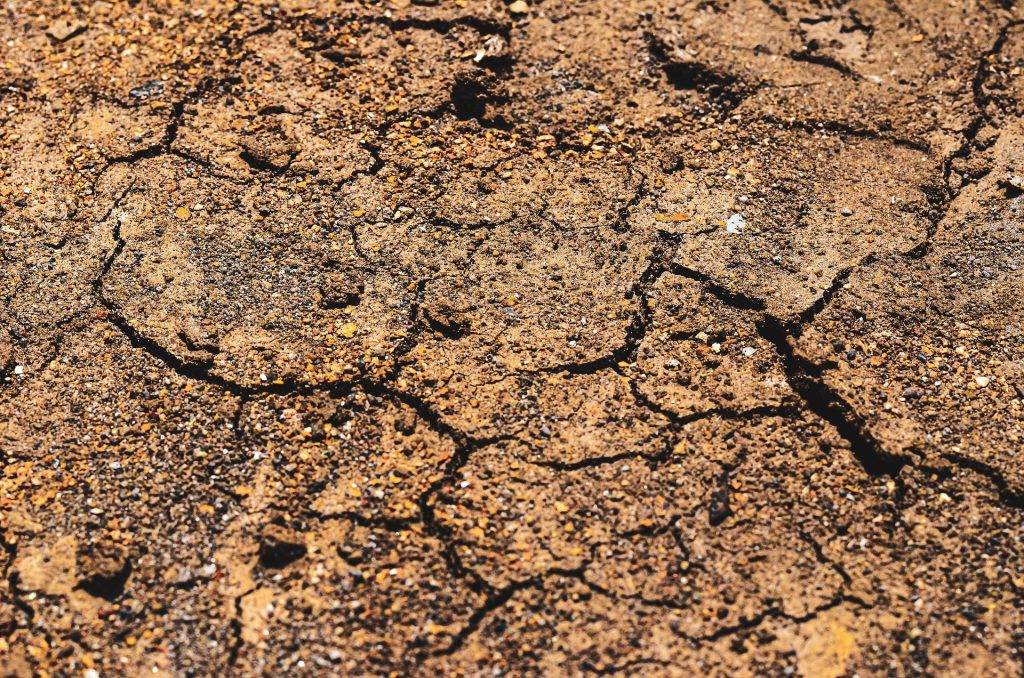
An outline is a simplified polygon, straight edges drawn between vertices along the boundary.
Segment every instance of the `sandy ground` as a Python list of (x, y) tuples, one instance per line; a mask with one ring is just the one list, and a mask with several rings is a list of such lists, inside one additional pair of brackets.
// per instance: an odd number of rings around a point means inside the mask
[(701, 0), (282, 2), (2, 0), (0, 33), (0, 676), (652, 675), (709, 676), (1009, 676), (1024, 673), (1024, 466), (1021, 455), (1024, 343), (1024, 17), (1009, 0)]

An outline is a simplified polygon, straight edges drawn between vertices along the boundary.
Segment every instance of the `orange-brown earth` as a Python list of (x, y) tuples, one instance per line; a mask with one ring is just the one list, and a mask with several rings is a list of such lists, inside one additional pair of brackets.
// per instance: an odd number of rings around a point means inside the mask
[(0, 28), (0, 676), (417, 675), (790, 675), (815, 676), (1020, 675), (1024, 669), (1024, 429), (1024, 17), (1011, 0), (731, 0), (282, 2), (3, 0)]

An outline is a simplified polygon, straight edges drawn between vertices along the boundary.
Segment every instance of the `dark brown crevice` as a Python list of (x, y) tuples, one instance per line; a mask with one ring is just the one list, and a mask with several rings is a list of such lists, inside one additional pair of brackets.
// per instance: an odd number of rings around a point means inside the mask
[(132, 164), (141, 160), (149, 158), (154, 158), (164, 154), (166, 150), (164, 143), (156, 143), (128, 154), (109, 158), (108, 165), (123, 164)]
[[(94, 192), (100, 180), (108, 170), (117, 165), (131, 165), (142, 160), (154, 158), (169, 154), (176, 154), (172, 148), (176, 140), (186, 104), (192, 99), (176, 102), (172, 107), (170, 119), (165, 127), (163, 137), (159, 142), (125, 155), (109, 158), (104, 165), (93, 178), (91, 187)], [(199, 98), (200, 93), (194, 95), (195, 99)], [(135, 184), (134, 180), (128, 190)], [(122, 107), (131, 108), (119, 103)]]
[[(870, 255), (861, 262), (842, 271), (814, 304), (803, 312), (795, 322), (786, 323), (764, 312), (756, 325), (759, 335), (773, 346), (782, 359), (788, 382), (801, 399), (804, 408), (832, 425), (849, 446), (852, 453), (870, 475), (897, 478), (904, 466), (921, 464), (915, 455), (891, 453), (870, 433), (868, 423), (853, 407), (825, 382), (824, 374), (832, 366), (815, 364), (797, 353), (791, 341), (800, 336), (803, 326), (824, 310), (858, 267), (873, 260)], [(1013, 488), (1000, 471), (983, 462), (953, 453), (944, 453), (941, 458), (959, 467), (971, 470), (992, 482), (1002, 504), (1010, 508), (1024, 508), (1024, 494)], [(745, 310), (758, 301), (742, 297), (737, 300), (735, 293), (709, 282), (705, 288), (723, 302)], [(780, 412), (792, 412), (792, 408), (783, 407)], [(697, 274), (698, 280), (705, 277)]]
[(381, 153), (381, 147), (365, 138), (360, 142), (370, 155), (372, 160), (371, 166), (365, 170), (361, 169), (354, 171), (353, 176), (365, 175), (366, 176), (376, 176), (385, 168), (385, 162), (382, 158)]
[(27, 623), (31, 624), (35, 617), (35, 612), (31, 605), (20, 596), (18, 585), (18, 573), (12, 569), (17, 556), (17, 543), (8, 541), (4, 532), (0, 530), (0, 546), (6, 555), (3, 571), (3, 580), (6, 586), (6, 594), (5, 598), (21, 612)]
[(629, 672), (643, 666), (651, 666), (660, 667), (666, 669), (673, 665), (669, 661), (647, 657), (628, 660), (622, 663), (599, 667), (589, 660), (583, 660), (581, 666), (586, 672), (601, 676), (620, 675), (630, 675)]
[[(391, 532), (398, 532), (407, 530), (414, 526), (422, 523), (421, 518), (404, 518), (388, 516), (368, 516), (357, 511), (342, 511), (322, 512), (309, 505), (305, 505), (298, 512), (299, 517), (316, 522), (339, 521), (347, 521), (363, 527), (381, 529)], [(269, 508), (274, 511), (297, 513), (295, 508), (282, 505), (272, 504)]]
[(874, 261), (874, 255), (869, 254), (858, 262), (842, 270), (839, 274), (835, 276), (829, 285), (815, 301), (815, 302), (799, 314), (797, 323), (798, 327), (802, 327), (814, 320), (831, 302), (834, 297), (847, 283), (852, 273)]
[(848, 66), (833, 57), (810, 50), (803, 51), (794, 51), (790, 52), (789, 57), (794, 61), (812, 64), (833, 70), (843, 76), (858, 81), (862, 79), (860, 75), (854, 71)]
[[(100, 271), (92, 282), (93, 294), (106, 312), (106, 319), (125, 337), (134, 348), (140, 349), (163, 364), (183, 378), (207, 383), (240, 398), (250, 398), (260, 395), (306, 395), (317, 392), (326, 392), (337, 395), (346, 393), (357, 386), (358, 382), (339, 384), (315, 385), (284, 380), (263, 384), (257, 387), (244, 385), (218, 375), (212, 371), (212, 364), (185, 361), (155, 339), (147, 336), (130, 323), (117, 306), (104, 294), (104, 283), (114, 264), (127, 246), (127, 240), (122, 236), (120, 219), (115, 217), (112, 229), (112, 238), (115, 244), (103, 261)], [(135, 186), (133, 181), (115, 200), (100, 222), (109, 220)]]
[[(945, 452), (940, 456), (943, 460), (959, 468), (966, 469), (985, 478), (992, 483), (997, 493), (1001, 504), (1011, 509), (1024, 509), (1024, 492), (1011, 486), (1002, 472), (983, 461), (975, 459), (953, 452)], [(921, 470), (927, 472), (933, 471), (938, 473), (938, 469), (933, 469), (926, 465), (922, 465)]]
[(546, 579), (558, 576), (576, 579), (581, 579), (587, 564), (575, 569), (554, 568), (524, 580), (513, 582), (492, 592), (483, 603), (468, 617), (464, 626), (455, 635), (447, 646), (434, 651), (433, 656), (446, 656), (452, 654), (462, 647), (465, 641), (479, 629), (484, 621), (488, 616), (508, 603), (515, 594), (525, 590), (543, 588)]
[[(849, 588), (852, 583), (852, 578), (842, 565), (833, 561), (826, 556), (820, 543), (815, 539), (806, 531), (802, 531), (798, 534), (802, 540), (809, 545), (815, 555), (816, 560), (820, 563), (827, 566), (836, 572), (843, 582), (844, 587)], [(865, 608), (868, 605), (864, 604)]]
[[(728, 421), (744, 421), (753, 422), (763, 418), (780, 417), (791, 418), (797, 416), (798, 411), (791, 406), (781, 405), (764, 405), (740, 410), (731, 408), (715, 407), (685, 415), (670, 413), (666, 415), (671, 423), (669, 429), (663, 430), (659, 434), (671, 433), (690, 423), (716, 418)], [(590, 457), (573, 462), (540, 460), (530, 460), (530, 464), (558, 471), (573, 471), (615, 463), (623, 460), (641, 458), (657, 463), (668, 459), (671, 454), (671, 446), (666, 446), (662, 451), (653, 453), (639, 453), (635, 451), (627, 451), (609, 455)], [(666, 412), (659, 407), (656, 411), (662, 415)]]
[(722, 113), (729, 113), (738, 107), (762, 85), (743, 82), (739, 77), (695, 60), (678, 60), (673, 57), (667, 44), (653, 33), (647, 33), (645, 37), (651, 57), (662, 69), (669, 84), (676, 89), (695, 91), (705, 95), (711, 103), (720, 109)]
[[(697, 647), (747, 632), (755, 630), (770, 619), (784, 620), (799, 624), (813, 620), (821, 614), (844, 604), (850, 604), (860, 608), (871, 607), (863, 601), (840, 590), (832, 598), (802, 615), (794, 615), (784, 612), (779, 606), (780, 600), (768, 599), (763, 610), (749, 617), (741, 619), (734, 624), (726, 625), (708, 634), (696, 635), (684, 633), (674, 622), (669, 625), (672, 632)], [(686, 607), (670, 600), (630, 598), (645, 606), (675, 609), (686, 609)], [(616, 594), (588, 579), (584, 574), (576, 578), (587, 587), (600, 594), (616, 600), (621, 599)]]
[(252, 593), (254, 589), (250, 589), (235, 597), (233, 601), (233, 613), (228, 625), (231, 633), (231, 644), (229, 648), (227, 659), (227, 665), (231, 670), (237, 665), (244, 642), (242, 635), (243, 630), (241, 625), (242, 609), (242, 602), (245, 597)]
[[(991, 47), (979, 57), (977, 67), (971, 83), (972, 96), (980, 117), (985, 122), (991, 122), (991, 117), (985, 109), (991, 98), (985, 93), (984, 86), (989, 74), (988, 66), (992, 59), (1001, 52), (1010, 36), (1010, 31), (1014, 28), (1024, 25), (1024, 19), (1014, 19), (1003, 25)], [(973, 135), (967, 135), (969, 140), (973, 141)]]
[(761, 612), (750, 617), (742, 619), (735, 624), (723, 627), (715, 632), (700, 636), (693, 636), (684, 633), (677, 628), (672, 629), (675, 634), (686, 639), (697, 646), (755, 630), (767, 621), (772, 619), (788, 621), (797, 624), (802, 624), (813, 620), (823, 613), (836, 608), (844, 604), (851, 604), (859, 608), (864, 606), (863, 601), (845, 594), (837, 594), (833, 598), (810, 610), (806, 614), (798, 615), (787, 614), (777, 606), (770, 607)]
[(676, 243), (676, 237), (664, 234), (661, 242), (650, 257), (648, 265), (631, 288), (627, 298), (636, 297), (638, 301), (638, 308), (626, 330), (624, 341), (608, 354), (588, 361), (565, 363), (536, 370), (542, 373), (594, 374), (607, 369), (616, 369), (620, 363), (633, 361), (640, 346), (646, 336), (651, 319), (651, 310), (648, 297), (649, 288), (668, 270), (664, 262)]
[(842, 438), (848, 442), (852, 452), (868, 473), (875, 476), (884, 475), (895, 476), (912, 459), (906, 456), (890, 453), (868, 431), (867, 422), (837, 393), (824, 382), (823, 375), (828, 366), (817, 365), (798, 354), (790, 340), (799, 336), (804, 322), (808, 322), (824, 309), (846, 282), (850, 274), (857, 266), (852, 266), (840, 273), (814, 304), (807, 309), (793, 322), (784, 322), (765, 311), (761, 300), (738, 293), (717, 283), (708, 276), (682, 266), (674, 265), (669, 269), (673, 273), (701, 282), (705, 289), (722, 302), (740, 310), (761, 312), (756, 327), (761, 338), (771, 344), (782, 360), (787, 379), (796, 394), (801, 398), (804, 408), (833, 425)]
[(765, 302), (762, 300), (731, 289), (715, 281), (712, 277), (693, 269), (677, 263), (673, 263), (668, 266), (668, 272), (700, 283), (710, 293), (724, 303), (738, 310), (747, 311), (764, 311), (766, 307)]
[(819, 134), (826, 132), (843, 137), (884, 141), (903, 148), (923, 153), (930, 153), (932, 149), (925, 141), (905, 138), (891, 135), (891, 127), (883, 126), (878, 128), (862, 127), (855, 126), (843, 121), (827, 119), (786, 119), (768, 114), (762, 114), (758, 118), (767, 123), (778, 126), (783, 129), (796, 129), (812, 134)]
[(791, 334), (784, 325), (773, 318), (767, 316), (756, 324), (760, 335), (774, 346), (783, 361), (785, 371), (790, 385), (801, 398), (808, 410), (831, 424), (849, 445), (852, 453), (871, 476), (895, 476), (912, 460), (909, 456), (890, 453), (868, 430), (867, 422), (840, 396), (826, 384), (823, 378), (824, 367), (813, 363), (797, 353), (791, 343)]
[(266, 172), (276, 175), (281, 175), (286, 172), (289, 167), (296, 156), (297, 152), (292, 152), (285, 163), (280, 165), (257, 156), (247, 150), (242, 150), (239, 154), (239, 158), (245, 162), (249, 167), (255, 170)]
[(153, 357), (183, 378), (208, 383), (236, 396), (251, 396), (259, 392), (282, 393), (295, 392), (289, 385), (283, 385), (279, 388), (251, 389), (212, 373), (210, 365), (185, 362), (158, 342), (141, 333), (123, 317), (115, 306), (101, 295), (100, 302), (107, 311), (106, 319), (126, 338), (133, 347), (141, 350)]
[(442, 19), (425, 19), (409, 17), (389, 17), (378, 14), (362, 17), (363, 20), (385, 25), (394, 30), (406, 30), (410, 28), (431, 31), (446, 35), (459, 26), (464, 26), (472, 29), (482, 35), (500, 35), (507, 40), (510, 36), (512, 28), (510, 23), (492, 21), (471, 15), (467, 15), (448, 20)]
[(928, 196), (933, 208), (930, 218), (930, 225), (925, 241), (906, 254), (910, 259), (922, 259), (930, 252), (933, 238), (953, 202), (959, 195), (961, 189), (953, 190), (949, 189), (949, 182), (953, 169), (953, 165), (956, 160), (968, 158), (974, 149), (976, 139), (986, 124), (993, 122), (987, 108), (991, 98), (985, 91), (985, 83), (989, 75), (988, 67), (992, 59), (1001, 52), (1009, 37), (1010, 30), (1018, 26), (1024, 25), (1024, 20), (1018, 19), (1007, 22), (1001, 27), (994, 42), (988, 50), (979, 56), (971, 84), (972, 101), (977, 111), (973, 118), (962, 133), (963, 140), (959, 147), (945, 159), (942, 170), (942, 178), (945, 189), (942, 196)]

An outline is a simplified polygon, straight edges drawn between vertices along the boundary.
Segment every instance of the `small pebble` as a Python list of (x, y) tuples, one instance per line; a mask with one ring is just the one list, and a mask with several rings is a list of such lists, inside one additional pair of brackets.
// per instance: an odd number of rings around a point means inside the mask
[(911, 386), (904, 389), (902, 394), (904, 398), (909, 399), (918, 399), (924, 395), (922, 390), (915, 386)]
[(747, 223), (742, 215), (737, 213), (729, 217), (726, 223), (726, 232), (733, 234), (740, 234), (742, 230), (747, 226)]

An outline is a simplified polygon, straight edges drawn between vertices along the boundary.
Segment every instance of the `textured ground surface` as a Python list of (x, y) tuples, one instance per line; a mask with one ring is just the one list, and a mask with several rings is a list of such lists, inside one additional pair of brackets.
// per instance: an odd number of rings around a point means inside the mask
[(209, 675), (1020, 675), (1024, 669), (1024, 278), (1024, 17), (1006, 0), (700, 0), (317, 2), (75, 2), (2, 0), (0, 29), (0, 675)]

